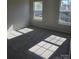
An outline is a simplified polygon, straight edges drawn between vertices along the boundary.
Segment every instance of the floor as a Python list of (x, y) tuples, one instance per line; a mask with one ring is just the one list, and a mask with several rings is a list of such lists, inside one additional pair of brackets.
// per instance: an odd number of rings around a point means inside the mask
[[(15, 31), (8, 34), (9, 36), (8, 36), (9, 37), (7, 41), (7, 59), (70, 59), (69, 55), (70, 55), (70, 40), (71, 38), (70, 38), (70, 34), (66, 34), (67, 33), (57, 32), (57, 31), (47, 30), (47, 29), (42, 29), (42, 28), (39, 28), (34, 26), (30, 26), (30, 27), (28, 27), (29, 29), (28, 31), (24, 31), (27, 30), (27, 29), (24, 30), (24, 29), (20, 29), (20, 30)], [(40, 42), (45, 42), (48, 43), (49, 45), (51, 44), (55, 46), (58, 46), (58, 48), (53, 52), (49, 58), (43, 58), (40, 55), (33, 53), (32, 51), (34, 51), (30, 49), (33, 48), (35, 45), (39, 44)], [(51, 41), (49, 41), (51, 37), (51, 34), (52, 36), (57, 36), (62, 38), (66, 38), (66, 41), (64, 41), (64, 43), (58, 45), (58, 44), (55, 44), (54, 41), (51, 42)], [(15, 33), (16, 32), (17, 35), (11, 33)], [(12, 34), (12, 35), (9, 35), (9, 34)], [(14, 35), (13, 37), (12, 35)], [(47, 41), (46, 41), (47, 40)], [(53, 42), (53, 43), (52, 43)], [(40, 50), (41, 51), (41, 50)]]

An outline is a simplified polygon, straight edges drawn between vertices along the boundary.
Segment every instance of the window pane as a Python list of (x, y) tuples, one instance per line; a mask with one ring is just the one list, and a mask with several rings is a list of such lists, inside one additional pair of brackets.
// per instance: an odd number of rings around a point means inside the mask
[(33, 10), (34, 16), (33, 14), (33, 19), (40, 20), (42, 20), (42, 1), (35, 1), (33, 4)]
[(61, 3), (59, 13), (60, 11), (59, 16), (59, 24), (68, 25), (70, 26), (71, 24), (71, 1), (69, 0), (61, 0)]

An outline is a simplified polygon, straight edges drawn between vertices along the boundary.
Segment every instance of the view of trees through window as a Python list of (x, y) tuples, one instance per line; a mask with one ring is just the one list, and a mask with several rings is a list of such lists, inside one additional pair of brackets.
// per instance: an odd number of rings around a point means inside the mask
[(42, 20), (42, 1), (34, 1), (33, 6), (33, 10), (34, 14), (33, 19), (40, 20)]
[(59, 13), (60, 11), (59, 16), (59, 24), (68, 25), (70, 26), (71, 24), (71, 0), (61, 0), (60, 8)]

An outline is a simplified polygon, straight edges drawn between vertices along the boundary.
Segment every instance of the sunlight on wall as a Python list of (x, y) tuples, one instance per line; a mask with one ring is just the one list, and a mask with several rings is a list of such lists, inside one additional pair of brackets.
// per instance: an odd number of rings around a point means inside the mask
[(29, 51), (34, 53), (45, 59), (48, 59), (58, 48), (59, 47), (52, 44), (48, 43), (44, 41), (41, 41), (41, 42), (37, 44), (31, 48), (30, 47)]
[(22, 35), (23, 34), (14, 30), (14, 26), (12, 25), (11, 25), (8, 30), (7, 33), (7, 38), (10, 39), (11, 39), (18, 36)]
[(33, 29), (28, 28), (24, 28), (20, 30), (17, 30), (17, 31), (13, 29), (13, 25), (11, 25), (8, 30), (7, 33), (7, 38), (10, 39), (14, 38), (18, 36), (23, 35), (23, 33), (27, 33), (33, 31)]
[(52, 35), (50, 36), (49, 37), (45, 39), (47, 41), (58, 45), (62, 45), (66, 40), (66, 38), (59, 37), (59, 36)]
[(24, 28), (17, 31), (20, 31), (18, 32), (27, 33), (35, 30), (28, 28)]
[(8, 30), (8, 32), (15, 30), (12, 28), (15, 26), (11, 25)]

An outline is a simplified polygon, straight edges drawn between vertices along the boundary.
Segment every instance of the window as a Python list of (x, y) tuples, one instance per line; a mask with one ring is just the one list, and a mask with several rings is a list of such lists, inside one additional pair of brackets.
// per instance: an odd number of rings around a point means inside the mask
[(33, 19), (36, 20), (42, 20), (42, 9), (43, 5), (42, 7), (42, 1), (34, 1), (33, 6)]
[(59, 13), (59, 24), (67, 25), (70, 26), (71, 24), (71, 0), (61, 0), (61, 3)]

